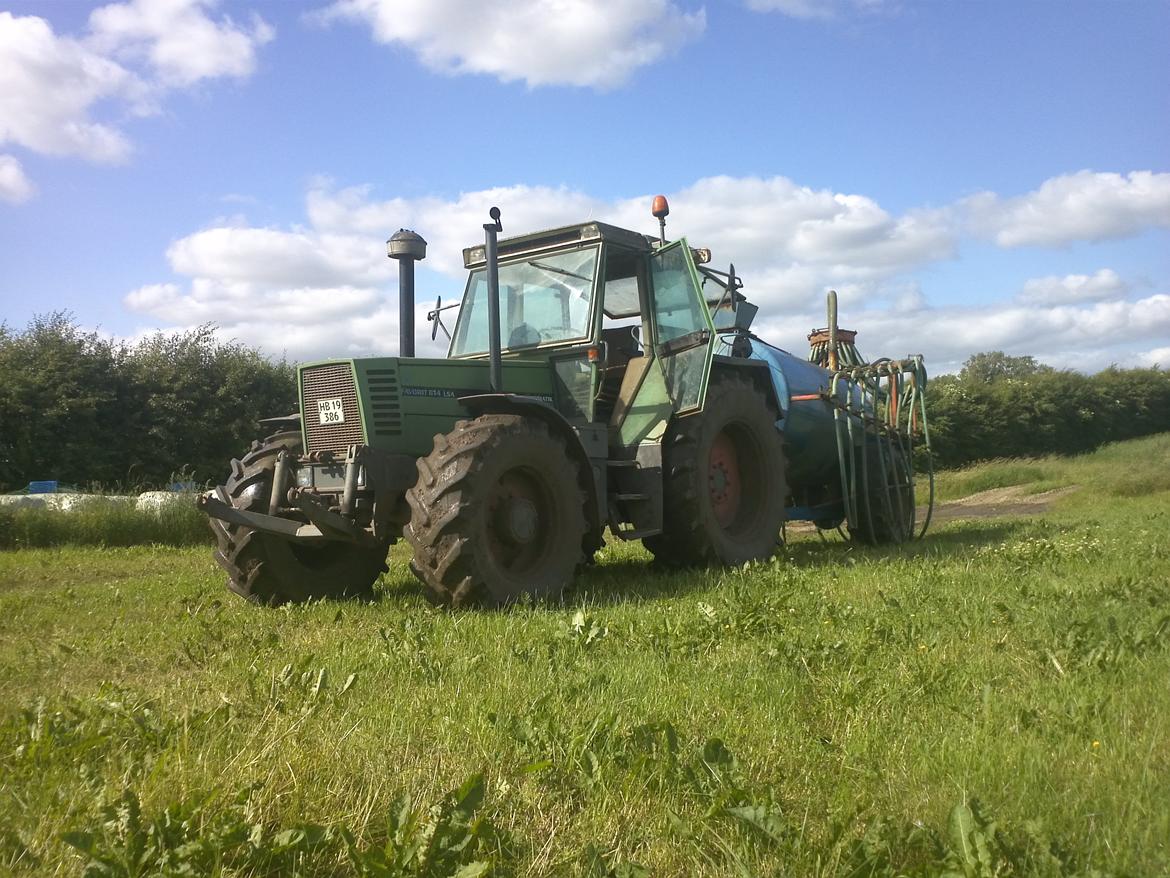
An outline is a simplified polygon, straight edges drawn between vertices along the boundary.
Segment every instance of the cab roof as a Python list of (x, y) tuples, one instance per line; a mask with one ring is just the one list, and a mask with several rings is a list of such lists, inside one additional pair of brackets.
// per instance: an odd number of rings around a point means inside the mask
[[(504, 259), (512, 256), (560, 248), (576, 244), (584, 244), (600, 241), (616, 244), (623, 247), (649, 252), (656, 238), (601, 222), (587, 222), (579, 224), (534, 232), (501, 240), (498, 244), (498, 258)], [(463, 249), (464, 264), (467, 269), (483, 266), (486, 262), (485, 246), (481, 244)]]

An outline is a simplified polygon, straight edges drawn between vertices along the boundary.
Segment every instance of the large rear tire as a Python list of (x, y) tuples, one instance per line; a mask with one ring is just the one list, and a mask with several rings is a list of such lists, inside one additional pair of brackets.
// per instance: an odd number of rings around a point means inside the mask
[[(228, 573), (228, 589), (252, 602), (272, 606), (324, 598), (369, 598), (379, 575), (387, 570), (385, 563), (388, 545), (370, 548), (343, 542), (325, 542), (318, 545), (300, 544), (211, 517), (210, 524), (216, 539), (215, 561)], [(283, 432), (253, 443), (252, 449), (241, 459), (232, 461), (231, 472), (225, 484), (215, 491), (220, 499), (242, 510), (267, 513), (276, 458), (282, 450), (299, 455), (301, 448), (300, 432)]]
[(428, 598), (436, 604), (457, 607), (476, 604), (502, 607), (526, 595), (539, 599), (558, 595), (569, 583), (582, 554), (586, 525), (583, 510), (585, 495), (563, 442), (542, 422), (515, 415), (493, 414), (458, 422), (450, 433), (436, 436), (431, 454), (418, 460), (418, 482), (406, 493), (412, 518), (404, 533), (414, 550), (413, 570), (426, 587)]
[(776, 551), (784, 518), (787, 489), (783, 438), (775, 423), (779, 415), (769, 398), (747, 376), (725, 372), (714, 375), (703, 412), (674, 419), (668, 428), (664, 444), (664, 533), (642, 540), (659, 561), (674, 565), (734, 565), (769, 557)]
[(869, 441), (866, 446), (865, 475), (868, 497), (859, 493), (856, 503), (857, 528), (849, 528), (851, 540), (864, 545), (886, 545), (904, 543), (912, 538), (914, 529), (915, 500), (913, 487), (910, 483), (910, 468), (906, 455), (896, 446), (890, 445), (880, 454), (875, 441)]

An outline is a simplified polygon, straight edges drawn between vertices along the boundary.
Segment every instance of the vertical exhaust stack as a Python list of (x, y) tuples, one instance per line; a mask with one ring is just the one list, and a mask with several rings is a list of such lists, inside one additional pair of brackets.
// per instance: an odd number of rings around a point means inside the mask
[(414, 262), (425, 259), (427, 242), (412, 230), (400, 229), (387, 242), (388, 257), (399, 261), (400, 336), (399, 357), (415, 357), (414, 333), (415, 284), (414, 277)]
[(485, 235), (485, 252), (488, 288), (489, 354), (489, 378), (492, 391), (498, 393), (503, 392), (502, 377), (501, 340), (499, 302), (499, 286), (497, 240), (498, 232), (502, 230), (501, 213), (498, 207), (492, 206), (489, 213), (492, 222), (483, 224)]

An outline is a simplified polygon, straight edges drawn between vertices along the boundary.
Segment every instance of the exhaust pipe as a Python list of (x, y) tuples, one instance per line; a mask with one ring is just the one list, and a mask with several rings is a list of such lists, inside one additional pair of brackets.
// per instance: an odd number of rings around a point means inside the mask
[(489, 354), (489, 379), (492, 392), (503, 393), (502, 377), (501, 338), (499, 304), (499, 289), (497, 235), (502, 230), (501, 213), (498, 207), (492, 206), (489, 213), (492, 222), (483, 225), (485, 236), (485, 252), (488, 288)]
[(415, 293), (414, 262), (425, 258), (427, 242), (418, 234), (410, 230), (400, 229), (387, 242), (388, 257), (398, 260), (399, 264), (400, 336), (399, 357), (415, 357), (414, 326)]

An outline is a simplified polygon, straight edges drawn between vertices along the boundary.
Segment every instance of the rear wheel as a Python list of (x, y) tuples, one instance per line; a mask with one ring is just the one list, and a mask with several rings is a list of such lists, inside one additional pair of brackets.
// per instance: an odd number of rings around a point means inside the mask
[(412, 518), (404, 533), (414, 549), (413, 570), (426, 587), (430, 601), (455, 607), (476, 603), (502, 607), (526, 595), (537, 598), (559, 595), (571, 580), (585, 545), (585, 496), (563, 442), (542, 422), (515, 415), (492, 414), (457, 423), (453, 432), (436, 436), (431, 454), (418, 460), (419, 479), (407, 495)]
[[(228, 589), (255, 603), (274, 605), (323, 598), (369, 597), (379, 575), (387, 569), (385, 562), (388, 544), (375, 548), (334, 541), (311, 544), (296, 543), (246, 527), (211, 518), (209, 523), (216, 538), (215, 560), (229, 574)], [(298, 455), (301, 449), (300, 432), (284, 432), (254, 443), (251, 450), (241, 460), (232, 460), (232, 470), (225, 484), (215, 490), (219, 499), (242, 510), (267, 513), (276, 459), (282, 450)]]
[(914, 530), (915, 500), (907, 456), (896, 446), (889, 446), (879, 451), (876, 442), (867, 442), (865, 466), (866, 494), (859, 493), (856, 503), (857, 527), (848, 529), (854, 541), (868, 545), (897, 544), (911, 539)]
[(664, 446), (664, 533), (642, 540), (659, 561), (674, 564), (738, 564), (771, 556), (776, 550), (783, 521), (787, 491), (783, 439), (774, 422), (780, 417), (769, 399), (747, 376), (726, 373), (714, 376), (703, 412), (675, 419), (668, 428)]

